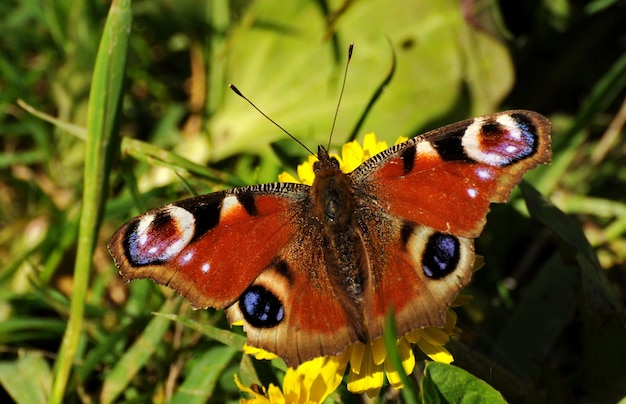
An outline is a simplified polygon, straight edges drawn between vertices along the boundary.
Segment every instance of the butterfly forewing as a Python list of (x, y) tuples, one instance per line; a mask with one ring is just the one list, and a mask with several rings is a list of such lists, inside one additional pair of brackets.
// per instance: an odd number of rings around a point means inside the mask
[(482, 231), (491, 202), (505, 202), (514, 186), (518, 183), (525, 172), (539, 164), (550, 161), (550, 122), (543, 116), (531, 111), (515, 110), (467, 120), (432, 131), (386, 150), (375, 156), (352, 173), (357, 182), (368, 182), (392, 214), (438, 230), (464, 237), (476, 238)]
[(109, 243), (109, 248), (124, 280), (150, 278), (161, 284), (169, 286), (190, 300), (194, 307), (201, 308), (211, 307), (224, 308), (232, 304), (275, 257), (277, 253), (294, 237), (294, 215), (307, 194), (307, 187), (299, 184), (266, 184), (204, 195), (173, 203), (146, 213), (130, 221), (117, 231)]

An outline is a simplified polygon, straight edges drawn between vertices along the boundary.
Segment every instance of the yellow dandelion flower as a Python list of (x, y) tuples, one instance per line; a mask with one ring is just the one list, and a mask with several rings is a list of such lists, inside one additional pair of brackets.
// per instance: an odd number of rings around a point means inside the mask
[[(397, 370), (393, 368), (387, 360), (387, 352), (382, 338), (378, 338), (367, 345), (359, 343), (351, 345), (345, 350), (350, 351), (350, 373), (347, 386), (349, 391), (356, 393), (366, 393), (371, 397), (377, 396), (386, 378), (390, 384), (399, 390), (404, 387)], [(450, 336), (456, 333), (456, 314), (451, 310), (447, 310), (446, 322), (443, 328), (429, 327), (413, 331), (398, 339), (396, 343), (404, 372), (409, 375), (413, 372), (416, 362), (411, 345), (416, 345), (428, 356), (434, 361), (450, 364), (454, 358), (444, 346), (449, 340)]]
[[(358, 141), (354, 141), (347, 143), (342, 146), (342, 152), (341, 156), (331, 152), (330, 155), (338, 160), (342, 171), (348, 173), (353, 171), (361, 164), (373, 156), (383, 151), (389, 147), (385, 141), (377, 141), (375, 133), (370, 133), (364, 136), (363, 146), (360, 145)], [(309, 156), (308, 160), (297, 167), (298, 179), (286, 172), (280, 174), (277, 179), (281, 182), (293, 182), (311, 185), (315, 177), (313, 170), (313, 165), (318, 159), (314, 156)], [(399, 144), (409, 139), (405, 137), (399, 137), (395, 144)]]
[(251, 398), (239, 400), (241, 404), (281, 404), (286, 403), (301, 404), (312, 404), (324, 402), (329, 395), (336, 390), (342, 380), (348, 360), (347, 354), (337, 356), (317, 358), (302, 364), (296, 369), (288, 368), (283, 379), (283, 390), (272, 384), (267, 388), (253, 388), (243, 385), (235, 374), (235, 382), (240, 390)]
[(267, 390), (261, 386), (256, 385), (249, 387), (241, 383), (236, 373), (234, 376), (234, 380), (238, 388), (244, 393), (250, 397), (246, 399), (240, 399), (240, 404), (283, 404), (287, 403), (283, 394), (277, 386), (271, 384)]
[[(272, 404), (286, 402), (279, 400), (284, 399), (289, 403), (321, 403), (339, 386), (349, 364), (349, 374), (347, 388), (350, 392), (358, 394), (365, 393), (371, 397), (378, 395), (386, 378), (391, 385), (398, 389), (404, 388), (398, 373), (387, 360), (387, 352), (381, 337), (367, 344), (358, 342), (347, 347), (341, 355), (335, 356), (320, 357), (303, 363), (295, 369), (288, 368), (283, 381), (283, 392), (279, 395), (277, 386), (270, 385), (264, 398), (255, 397), (243, 403), (255, 404), (268, 403)], [(404, 372), (409, 375), (413, 372), (416, 361), (411, 345), (415, 345), (434, 361), (450, 364), (453, 360), (452, 354), (443, 346), (449, 341), (450, 336), (458, 332), (456, 326), (456, 313), (448, 309), (445, 324), (442, 328), (430, 327), (413, 331), (398, 339), (397, 344)], [(255, 354), (256, 359), (268, 359), (264, 355), (276, 356), (261, 349), (246, 346), (245, 351)], [(271, 402), (272, 392), (275, 401)], [(241, 388), (242, 391), (249, 392)]]

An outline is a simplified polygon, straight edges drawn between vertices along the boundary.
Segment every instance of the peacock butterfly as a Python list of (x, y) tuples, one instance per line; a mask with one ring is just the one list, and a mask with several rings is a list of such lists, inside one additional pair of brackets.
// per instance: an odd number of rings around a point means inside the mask
[(525, 171), (550, 160), (550, 122), (537, 112), (514, 110), (462, 121), (413, 138), (373, 156), (349, 174), (341, 172), (338, 161), (319, 145), (313, 185), (274, 183), (250, 186), (194, 197), (154, 209), (122, 225), (107, 245), (125, 281), (148, 277), (188, 298), (194, 307), (225, 309), (229, 322), (243, 321), (249, 344), (277, 354), (291, 367), (315, 357), (340, 354), (351, 342), (373, 340), (383, 333), (385, 315), (394, 309), (399, 336), (422, 327), (443, 325), (447, 308), (471, 278), (474, 259), (473, 241), (482, 231), (491, 202), (505, 202)]

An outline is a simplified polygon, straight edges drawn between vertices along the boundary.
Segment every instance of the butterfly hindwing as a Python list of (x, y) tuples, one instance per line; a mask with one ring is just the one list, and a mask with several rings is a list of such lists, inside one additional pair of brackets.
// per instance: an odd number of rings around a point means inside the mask
[[(271, 352), (279, 353), (286, 363), (292, 366), (315, 357), (340, 354), (344, 347), (363, 338), (357, 335), (357, 330), (363, 326), (353, 321), (361, 316), (357, 313), (350, 313), (351, 306), (345, 304), (337, 293), (323, 265), (324, 261), (323, 251), (311, 247), (322, 244), (320, 232), (314, 231), (308, 234), (300, 233), (279, 252), (280, 261), (276, 261), (267, 267), (244, 293), (237, 303), (226, 310), (229, 322), (244, 320), (244, 328), (246, 332), (248, 345), (259, 347)], [(269, 310), (271, 302), (276, 306), (277, 310)], [(264, 321), (268, 318), (273, 319), (280, 317), (280, 321)], [(272, 317), (271, 312), (280, 314)]]
[(372, 282), (365, 295), (365, 308), (369, 335), (373, 340), (383, 335), (385, 318), (392, 309), (396, 320), (397, 333), (401, 336), (410, 331), (430, 326), (441, 327), (445, 322), (446, 310), (462, 288), (468, 284), (471, 278), (474, 259), (473, 241), (439, 232), (421, 225), (404, 223), (400, 236), (402, 242), (387, 245), (383, 257), (373, 261), (370, 269)]

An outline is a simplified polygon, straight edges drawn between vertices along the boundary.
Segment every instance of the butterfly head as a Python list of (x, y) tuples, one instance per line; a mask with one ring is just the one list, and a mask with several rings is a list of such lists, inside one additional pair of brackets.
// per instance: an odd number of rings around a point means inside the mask
[(325, 147), (321, 145), (318, 146), (318, 151), (317, 155), (318, 161), (314, 163), (313, 168), (315, 175), (318, 175), (320, 171), (326, 169), (330, 169), (339, 170), (340, 166), (339, 162), (335, 157), (331, 157)]

